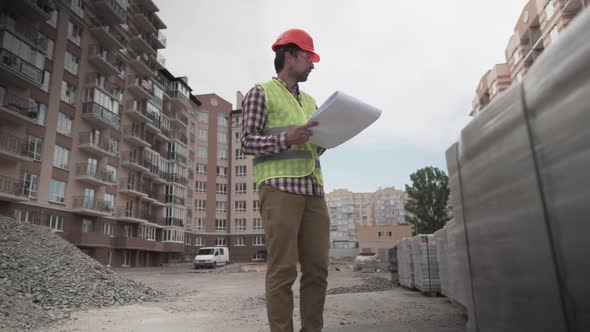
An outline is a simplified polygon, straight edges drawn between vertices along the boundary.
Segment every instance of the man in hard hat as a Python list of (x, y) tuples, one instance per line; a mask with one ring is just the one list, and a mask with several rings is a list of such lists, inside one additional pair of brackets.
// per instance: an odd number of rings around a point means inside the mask
[(292, 286), (297, 276), (297, 262), (301, 265), (300, 296), (300, 309), (303, 331), (321, 331), (323, 324), (323, 313), (327, 284), (330, 219), (324, 196), (323, 181), (319, 158), (324, 149), (309, 142), (313, 127), (318, 123), (307, 123), (317, 108), (313, 98), (299, 89), (298, 82), (305, 82), (320, 57), (315, 51), (312, 37), (301, 29), (290, 29), (281, 34), (272, 46), (275, 56), (274, 64), (277, 75), (270, 81), (258, 84), (247, 93), (242, 104), (243, 115), (241, 140), (243, 153), (256, 155), (253, 160), (256, 181), (260, 188), (260, 213), (265, 229), (267, 252), (266, 297), (268, 319), (271, 331), (293, 331), (293, 297)]

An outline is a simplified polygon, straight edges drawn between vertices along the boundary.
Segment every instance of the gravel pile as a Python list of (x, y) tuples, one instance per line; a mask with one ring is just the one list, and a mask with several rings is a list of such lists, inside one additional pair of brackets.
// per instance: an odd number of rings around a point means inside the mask
[(376, 292), (390, 290), (394, 288), (394, 286), (390, 280), (384, 278), (376, 277), (371, 277), (364, 279), (362, 284), (349, 287), (340, 287), (329, 289), (327, 292), (328, 295), (343, 294), (357, 293), (372, 292)]
[(0, 330), (33, 329), (69, 317), (71, 312), (112, 305), (156, 300), (161, 294), (138, 282), (122, 278), (83, 253), (77, 248), (53, 233), (47, 227), (17, 222), (13, 219), (0, 216)]

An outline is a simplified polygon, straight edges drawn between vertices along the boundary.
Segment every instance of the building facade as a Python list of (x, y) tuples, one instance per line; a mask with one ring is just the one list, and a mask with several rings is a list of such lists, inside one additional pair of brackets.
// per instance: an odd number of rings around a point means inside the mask
[(480, 112), (497, 96), (514, 82), (520, 82), (541, 53), (555, 41), (573, 18), (587, 6), (587, 0), (529, 0), (523, 9), (514, 29), (514, 33), (510, 38), (505, 53), (506, 62), (495, 66), (482, 77), (478, 86), (472, 105), (471, 116), (475, 116)]
[(365, 253), (369, 252), (376, 253), (385, 262), (388, 258), (388, 250), (394, 246), (398, 241), (405, 237), (412, 237), (412, 225), (389, 225), (387, 226), (359, 226), (358, 231), (358, 238), (360, 251)]
[(326, 195), (326, 200), (330, 214), (331, 224), (331, 231), (330, 236), (332, 253), (337, 256), (337, 250), (356, 249), (359, 247), (358, 228), (362, 226), (388, 226), (405, 224), (405, 213), (404, 206), (407, 199), (406, 193), (392, 187), (387, 188), (380, 188), (376, 191), (372, 193), (354, 193), (346, 189), (340, 189), (332, 191)]
[[(160, 30), (167, 27), (157, 15), (158, 8), (152, 0), (29, 0), (23, 1), (0, 1), (0, 137), (0, 213), (13, 216), (22, 221), (45, 225), (106, 266), (152, 266), (191, 259), (201, 246), (242, 244), (231, 237), (232, 158), (239, 158), (233, 151), (231, 104), (215, 95), (193, 95), (187, 78), (173, 76), (165, 67), (165, 60), (158, 51), (166, 47), (166, 39)], [(243, 260), (261, 259), (240, 245)], [(243, 243), (257, 243), (256, 249), (262, 248), (265, 240), (255, 237)], [(261, 230), (252, 228), (249, 234), (258, 234)]]

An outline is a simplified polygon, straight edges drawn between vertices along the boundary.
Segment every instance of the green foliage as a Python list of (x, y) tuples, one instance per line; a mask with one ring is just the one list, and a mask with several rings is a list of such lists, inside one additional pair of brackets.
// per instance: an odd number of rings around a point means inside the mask
[(406, 185), (406, 191), (408, 195), (408, 200), (404, 207), (406, 211), (405, 220), (414, 226), (413, 229), (414, 234), (430, 234), (442, 228), (449, 219), (448, 212), (448, 202), (450, 191), (448, 183), (448, 176), (438, 168), (429, 166), (418, 170), (410, 176), (412, 182), (411, 186)]

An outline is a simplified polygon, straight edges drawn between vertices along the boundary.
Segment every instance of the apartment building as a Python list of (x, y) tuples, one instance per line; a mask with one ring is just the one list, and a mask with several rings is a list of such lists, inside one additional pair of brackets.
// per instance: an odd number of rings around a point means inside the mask
[(326, 198), (331, 220), (331, 231), (330, 236), (332, 250), (351, 249), (358, 248), (358, 229), (362, 226), (387, 226), (405, 224), (405, 213), (404, 206), (407, 199), (406, 193), (393, 187), (380, 188), (376, 191), (371, 193), (354, 193), (346, 189), (339, 189), (326, 194)]
[(384, 261), (388, 260), (388, 250), (394, 246), (398, 241), (405, 237), (412, 237), (412, 225), (395, 225), (379, 226), (375, 225), (373, 226), (358, 226), (358, 233), (359, 247), (361, 252), (370, 252), (375, 253)]
[(472, 105), (470, 115), (475, 116), (480, 112), (496, 97), (514, 82), (520, 82), (541, 53), (555, 41), (573, 18), (587, 6), (587, 0), (529, 0), (523, 9), (514, 28), (514, 33), (510, 38), (505, 53), (506, 63), (496, 65), (481, 78)]

